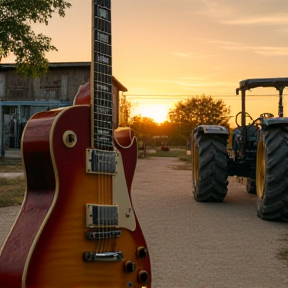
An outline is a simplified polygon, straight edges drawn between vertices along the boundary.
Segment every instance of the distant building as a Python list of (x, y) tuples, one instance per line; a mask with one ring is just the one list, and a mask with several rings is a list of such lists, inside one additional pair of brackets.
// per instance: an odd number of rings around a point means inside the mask
[[(31, 116), (38, 112), (60, 107), (71, 106), (80, 85), (84, 84), (90, 80), (90, 62), (69, 62), (65, 63), (50, 63), (48, 73), (44, 77), (38, 78), (25, 78), (15, 73), (16, 64), (0, 64), (0, 152), (2, 156), (6, 148), (20, 148), (20, 144), (22, 132), (25, 125)], [(119, 93), (128, 91), (115, 77), (112, 77), (113, 85), (113, 126), (115, 130), (118, 126), (119, 112)]]

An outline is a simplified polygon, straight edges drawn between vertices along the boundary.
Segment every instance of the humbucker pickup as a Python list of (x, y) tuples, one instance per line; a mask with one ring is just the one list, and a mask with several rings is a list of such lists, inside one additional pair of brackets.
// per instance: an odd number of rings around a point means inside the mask
[(116, 173), (116, 157), (117, 155), (115, 151), (109, 151), (93, 149), (86, 149), (86, 172), (89, 173), (99, 173), (104, 174), (115, 175)]
[(118, 221), (119, 207), (116, 205), (104, 205), (86, 204), (86, 226), (87, 228), (108, 227), (117, 227), (118, 225)]

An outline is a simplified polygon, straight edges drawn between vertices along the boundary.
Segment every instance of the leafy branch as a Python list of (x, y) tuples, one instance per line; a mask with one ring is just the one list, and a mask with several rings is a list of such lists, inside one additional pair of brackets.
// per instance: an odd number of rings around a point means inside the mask
[(61, 17), (64, 17), (66, 8), (70, 8), (72, 6), (69, 2), (62, 0), (0, 0), (0, 59), (3, 57), (7, 57), (12, 52), (16, 57), (16, 62), (17, 72), (24, 76), (40, 77), (47, 73), (48, 69), (48, 61), (45, 57), (45, 53), (51, 51), (57, 51), (57, 48), (50, 43), (52, 39), (42, 34), (35, 34), (31, 27), (32, 22), (35, 23), (42, 23), (48, 26), (49, 20), (53, 14), (57, 14)]

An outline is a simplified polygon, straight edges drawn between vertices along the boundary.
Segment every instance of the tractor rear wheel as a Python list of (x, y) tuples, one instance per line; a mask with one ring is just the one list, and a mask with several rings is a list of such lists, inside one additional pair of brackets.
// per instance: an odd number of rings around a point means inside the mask
[(257, 199), (257, 213), (260, 218), (267, 220), (281, 220), (287, 222), (288, 220), (288, 125), (272, 125), (270, 126), (264, 126), (261, 131), (257, 147), (256, 179)]
[(228, 154), (226, 149), (227, 139), (227, 135), (215, 134), (204, 134), (203, 131), (197, 131), (192, 138), (192, 178), (193, 192), (195, 200), (199, 202), (223, 202), (224, 199), (227, 193), (228, 177)]

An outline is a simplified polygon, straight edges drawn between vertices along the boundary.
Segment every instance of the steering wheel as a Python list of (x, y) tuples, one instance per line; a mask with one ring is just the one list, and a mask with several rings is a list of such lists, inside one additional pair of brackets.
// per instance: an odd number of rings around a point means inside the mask
[(261, 113), (259, 118), (270, 118), (274, 117), (274, 114), (265, 112), (266, 113)]
[[(247, 117), (251, 119), (252, 121), (252, 123), (248, 123), (248, 125), (253, 125), (254, 123), (254, 121), (250, 114), (247, 112), (245, 112), (245, 117)], [(242, 126), (238, 124), (238, 116), (243, 114), (241, 113), (243, 112), (240, 112), (236, 114), (235, 119), (235, 120), (237, 127), (238, 127)], [(267, 114), (269, 113), (264, 113)]]

